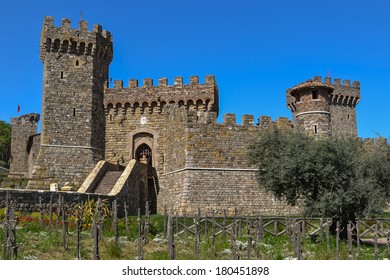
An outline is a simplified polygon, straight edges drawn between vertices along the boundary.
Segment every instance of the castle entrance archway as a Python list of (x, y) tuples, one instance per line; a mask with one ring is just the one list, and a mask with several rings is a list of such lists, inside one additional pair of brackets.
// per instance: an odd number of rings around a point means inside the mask
[(138, 161), (147, 165), (152, 166), (153, 159), (152, 152), (151, 148), (146, 144), (144, 144), (146, 143), (139, 145), (136, 151), (135, 152), (135, 159)]
[(140, 128), (132, 131), (129, 135), (129, 150), (131, 159), (135, 159), (150, 166), (152, 166), (158, 170), (158, 134), (155, 130), (148, 128)]

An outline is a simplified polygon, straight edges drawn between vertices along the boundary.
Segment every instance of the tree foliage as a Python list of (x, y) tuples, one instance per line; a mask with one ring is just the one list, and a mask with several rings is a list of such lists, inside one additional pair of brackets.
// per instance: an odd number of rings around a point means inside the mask
[(250, 146), (250, 152), (252, 163), (258, 166), (257, 178), (258, 182), (278, 197), (285, 200), (292, 205), (300, 204), (307, 215), (317, 215), (339, 219), (343, 221), (354, 221), (356, 217), (374, 215), (383, 211), (390, 196), (390, 147), (385, 141), (379, 141), (383, 144), (368, 145), (355, 138), (315, 138), (297, 130), (287, 130), (271, 129), (266, 131), (262, 131), (257, 140)]
[(10, 124), (3, 121), (0, 121), (0, 166), (7, 167), (10, 156), (11, 138), (11, 126)]

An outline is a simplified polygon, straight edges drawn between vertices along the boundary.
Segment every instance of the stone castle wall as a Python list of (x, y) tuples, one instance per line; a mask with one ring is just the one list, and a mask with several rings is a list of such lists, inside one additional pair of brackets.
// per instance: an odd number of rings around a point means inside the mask
[[(128, 88), (123, 88), (123, 81), (115, 81), (115, 88), (106, 88), (104, 97), (106, 124), (106, 131), (105, 160), (125, 165), (132, 159), (137, 157), (135, 153), (140, 144), (145, 143), (153, 149), (153, 165), (159, 174), (163, 173), (165, 168), (175, 168), (169, 166), (179, 164), (176, 160), (169, 161), (171, 155), (180, 153), (175, 144), (175, 153), (172, 153), (165, 143), (167, 137), (172, 137), (171, 133), (172, 129), (177, 133), (182, 126), (175, 128), (168, 119), (173, 117), (169, 112), (169, 108), (175, 107), (195, 111), (198, 119), (204, 122), (210, 122), (215, 121), (218, 109), (218, 92), (214, 76), (207, 76), (204, 84), (199, 84), (199, 77), (190, 77), (190, 85), (183, 84), (183, 77), (176, 77), (173, 85), (169, 86), (166, 78), (160, 78), (158, 86), (153, 86), (152, 79), (145, 79), (142, 87), (138, 86), (138, 81), (130, 80)], [(164, 158), (168, 156), (169, 165)], [(180, 122), (186, 121), (183, 117)]]
[(29, 165), (29, 152), (28, 147), (30, 143), (29, 142), (31, 136), (36, 134), (37, 132), (38, 123), (40, 116), (39, 114), (27, 114), (11, 119), (11, 146), (10, 173), (10, 177), (16, 178), (18, 177), (25, 178), (29, 176), (29, 167), (32, 165)]
[[(207, 124), (196, 122), (197, 118), (193, 112), (183, 112), (187, 121), (181, 124), (173, 124), (180, 119), (180, 111), (175, 111), (178, 115), (172, 119), (171, 127), (176, 127), (179, 132), (171, 131), (171, 137), (167, 137), (166, 147), (175, 147), (185, 151), (184, 157), (185, 161), (181, 161), (183, 157), (175, 159), (181, 163), (175, 166), (171, 164), (160, 177), (161, 186), (158, 205), (159, 211), (163, 211), (163, 207), (167, 205), (172, 206), (176, 212), (191, 214), (196, 213), (199, 207), (204, 212), (210, 212), (221, 213), (225, 208), (231, 215), (236, 207), (241, 213), (250, 214), (276, 215), (282, 213), (299, 213), (299, 208), (288, 207), (286, 203), (275, 200), (255, 179), (256, 170), (249, 161), (248, 147), (263, 129), (272, 125), (289, 126), (289, 122), (284, 118), (279, 119), (275, 122), (271, 122), (269, 117), (260, 117), (258, 125), (254, 125), (254, 117), (250, 115), (243, 116), (241, 125), (236, 124), (236, 115), (227, 113), (222, 124), (217, 123)], [(181, 127), (184, 123), (186, 126), (184, 135)]]

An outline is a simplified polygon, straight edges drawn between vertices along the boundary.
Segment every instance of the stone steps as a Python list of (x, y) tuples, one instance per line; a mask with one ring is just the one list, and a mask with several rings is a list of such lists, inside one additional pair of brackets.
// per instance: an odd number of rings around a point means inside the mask
[(103, 194), (105, 195), (109, 193), (113, 188), (116, 183), (123, 172), (121, 171), (108, 171), (103, 177), (94, 191), (94, 193), (99, 194)]

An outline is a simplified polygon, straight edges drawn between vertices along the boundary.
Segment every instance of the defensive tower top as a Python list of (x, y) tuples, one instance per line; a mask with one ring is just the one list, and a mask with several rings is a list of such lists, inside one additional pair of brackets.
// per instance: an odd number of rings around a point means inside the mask
[(305, 89), (323, 88), (327, 88), (330, 92), (329, 100), (330, 104), (335, 105), (342, 105), (346, 106), (355, 107), (360, 100), (360, 82), (356, 81), (344, 80), (342, 83), (340, 78), (334, 78), (332, 83), (332, 77), (327, 77), (323, 80), (321, 76), (315, 76), (311, 79), (306, 81), (286, 90), (286, 102), (289, 109), (294, 112), (296, 104), (296, 98), (294, 97), (295, 93)]
[(19, 125), (23, 125), (27, 124), (36, 125), (40, 119), (40, 114), (36, 113), (30, 113), (28, 114), (22, 115), (18, 117), (12, 118), (11, 119), (11, 124), (14, 125), (18, 126)]
[(95, 24), (92, 31), (88, 31), (88, 22), (83, 20), (79, 21), (79, 28), (71, 28), (71, 20), (67, 18), (62, 18), (62, 25), (59, 27), (54, 26), (54, 18), (50, 16), (46, 16), (42, 28), (40, 44), (40, 58), (43, 63), (46, 54), (51, 52), (60, 53), (67, 53), (77, 55), (89, 55), (98, 57), (111, 63), (113, 56), (113, 50), (112, 35), (107, 31), (102, 29), (101, 25)]

